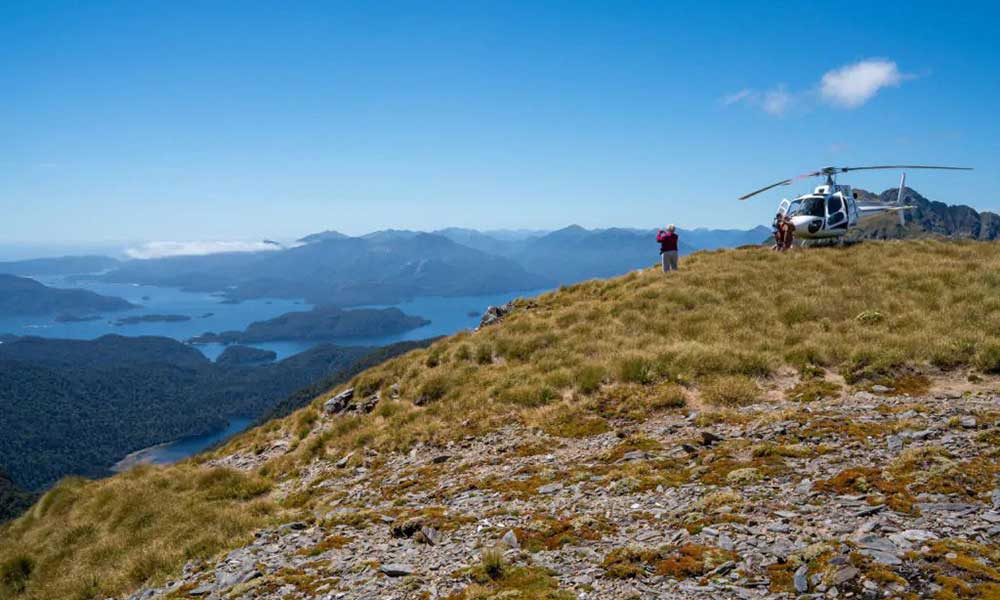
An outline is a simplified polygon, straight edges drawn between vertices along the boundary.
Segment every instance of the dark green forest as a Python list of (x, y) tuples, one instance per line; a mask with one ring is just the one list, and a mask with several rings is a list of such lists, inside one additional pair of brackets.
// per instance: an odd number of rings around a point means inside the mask
[(187, 436), (208, 433), (224, 426), (227, 417), (260, 415), (295, 391), (342, 370), (371, 353), (372, 348), (342, 347), (325, 344), (279, 362), (258, 366), (230, 366), (214, 364), (190, 346), (166, 338), (107, 336), (91, 341), (26, 339), (0, 344), (0, 465), (19, 487), (39, 491), (65, 475), (104, 476), (112, 464), (132, 451)]
[(15, 485), (4, 472), (0, 469), (0, 523), (16, 516), (28, 508), (35, 499), (33, 495)]

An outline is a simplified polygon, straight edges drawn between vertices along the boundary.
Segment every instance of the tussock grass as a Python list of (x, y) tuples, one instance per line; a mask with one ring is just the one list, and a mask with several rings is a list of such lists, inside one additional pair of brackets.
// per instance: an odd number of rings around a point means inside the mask
[[(366, 446), (381, 452), (410, 449), (417, 442), (440, 444), (519, 422), (561, 435), (587, 435), (682, 406), (688, 397), (699, 397), (719, 409), (701, 414), (700, 422), (741, 419), (734, 407), (762, 400), (776, 370), (789, 365), (801, 373), (838, 372), (851, 385), (894, 380), (934, 369), (969, 369), (1000, 373), (1000, 346), (991, 335), (1000, 328), (1000, 244), (924, 240), (880, 243), (779, 254), (753, 248), (697, 253), (684, 259), (685, 270), (668, 278), (653, 270), (569, 286), (524, 303), (500, 325), (451, 337), (368, 370), (350, 383), (366, 394), (381, 391), (383, 400), (372, 414), (329, 418), (318, 416), (322, 401), (341, 389), (331, 390), (303, 411), (239, 436), (219, 452), (260, 453), (279, 439), (291, 440), (294, 450), (245, 475), (213, 472), (201, 458), (168, 468), (144, 468), (99, 482), (66, 481), (46, 495), (31, 512), (0, 530), (0, 564), (12, 564), (10, 578), (26, 598), (83, 598), (115, 595), (178, 570), (188, 558), (208, 556), (248, 539), (255, 528), (279, 518), (269, 488), (297, 475), (312, 460), (337, 457)], [(858, 476), (831, 483), (844, 488), (887, 485), (881, 480)], [(20, 556), (32, 567), (18, 571), (13, 561)], [(828, 435), (814, 426), (810, 435)]]
[(187, 464), (168, 468), (144, 466), (96, 483), (73, 477), (63, 481), (44, 495), (28, 513), (2, 531), (3, 591), (16, 598), (22, 590), (32, 598), (103, 598), (139, 585), (148, 580), (165, 577), (189, 559), (211, 557), (219, 551), (250, 540), (254, 530), (278, 517), (276, 507), (265, 496), (272, 485), (260, 476), (223, 469), (202, 468)]

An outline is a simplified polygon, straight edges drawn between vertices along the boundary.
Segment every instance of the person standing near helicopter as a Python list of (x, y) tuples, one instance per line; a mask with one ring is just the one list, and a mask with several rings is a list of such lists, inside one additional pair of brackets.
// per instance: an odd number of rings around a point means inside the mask
[(678, 236), (675, 230), (675, 226), (671, 223), (665, 230), (661, 229), (658, 233), (656, 239), (660, 246), (660, 252), (663, 272), (678, 271)]
[(794, 241), (794, 236), (795, 226), (789, 216), (785, 215), (782, 220), (781, 233), (782, 238), (780, 251), (786, 251), (792, 248)]

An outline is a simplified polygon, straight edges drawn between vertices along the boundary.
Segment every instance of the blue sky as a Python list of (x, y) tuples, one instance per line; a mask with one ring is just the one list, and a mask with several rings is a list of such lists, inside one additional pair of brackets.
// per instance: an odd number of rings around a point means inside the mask
[[(6, 242), (289, 238), (329, 227), (355, 234), (381, 228), (553, 228), (576, 222), (587, 227), (652, 226), (673, 221), (683, 226), (747, 227), (767, 221), (781, 195), (803, 192), (808, 185), (780, 189), (743, 204), (735, 198), (753, 188), (822, 166), (902, 162), (971, 165), (973, 173), (912, 172), (911, 185), (932, 199), (1000, 211), (1000, 126), (1000, 52), (997, 3), (894, 3), (524, 2), (29, 2), (0, 3), (0, 238)], [(882, 172), (843, 180), (878, 191), (893, 186), (899, 175)]]

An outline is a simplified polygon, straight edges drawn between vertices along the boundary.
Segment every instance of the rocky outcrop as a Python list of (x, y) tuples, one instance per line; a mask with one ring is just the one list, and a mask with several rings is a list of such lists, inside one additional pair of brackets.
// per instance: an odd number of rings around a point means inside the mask
[[(382, 454), (367, 449), (316, 460), (287, 491), (330, 495), (316, 519), (258, 531), (253, 541), (212, 563), (191, 562), (180, 577), (132, 597), (143, 600), (196, 594), (209, 598), (308, 598), (341, 599), (458, 597), (473, 581), (485, 549), (496, 549), (504, 564), (518, 569), (543, 568), (567, 596), (588, 599), (675, 598), (681, 600), (789, 598), (807, 594), (813, 598), (943, 597), (961, 581), (987, 590), (992, 584), (995, 541), (1000, 534), (1000, 494), (990, 456), (1000, 431), (995, 380), (963, 393), (950, 389), (921, 396), (896, 395), (885, 386), (806, 403), (789, 400), (741, 408), (709, 420), (696, 412), (659, 414), (623, 430), (563, 439), (516, 425), (440, 448), (419, 444), (407, 453)], [(337, 412), (347, 411), (354, 393), (352, 389), (327, 401)]]
[(355, 397), (355, 388), (349, 388), (326, 401), (323, 406), (324, 412), (328, 415), (336, 415), (348, 412), (356, 412), (366, 414), (371, 412), (377, 405), (381, 398), (381, 392), (377, 391), (367, 396), (359, 401), (354, 401)]
[[(900, 226), (898, 216), (894, 214), (879, 215), (867, 221), (860, 227), (851, 231), (848, 237), (852, 239), (903, 239), (934, 236), (938, 236), (956, 239), (968, 239), (984, 241), (991, 241), (1000, 238), (1000, 215), (990, 212), (979, 212), (969, 206), (961, 205), (950, 205), (940, 202), (929, 200), (908, 186), (904, 191), (905, 204), (913, 206), (913, 209), (906, 212), (906, 226)], [(878, 195), (860, 189), (856, 190), (862, 201), (890, 203), (895, 203), (898, 193), (898, 187), (884, 191)]]
[(496, 324), (503, 320), (504, 317), (514, 310), (514, 302), (509, 302), (500, 306), (489, 306), (483, 314), (480, 321), (478, 328), (481, 328)]

